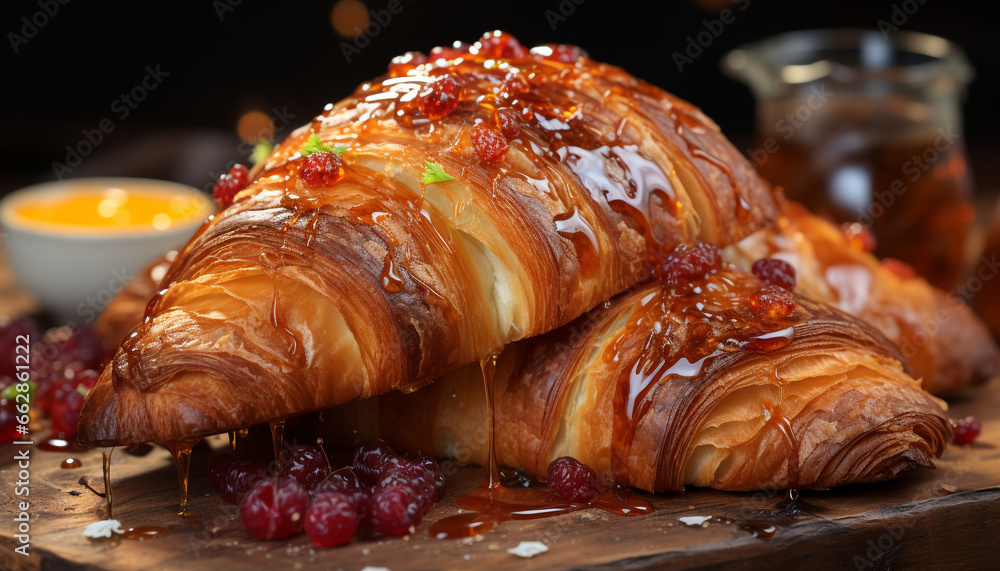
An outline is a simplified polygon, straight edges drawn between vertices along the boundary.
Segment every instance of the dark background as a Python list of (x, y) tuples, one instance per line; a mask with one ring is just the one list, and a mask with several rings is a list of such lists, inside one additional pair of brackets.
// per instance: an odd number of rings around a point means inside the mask
[[(738, 144), (745, 145), (753, 131), (753, 100), (747, 87), (723, 76), (717, 62), (726, 51), (747, 41), (788, 30), (827, 27), (876, 27), (880, 19), (887, 20), (904, 1), (815, 2), (748, 0), (688, 0), (641, 3), (621, 0), (550, 0), (464, 3), (400, 0), (402, 8), (349, 63), (342, 54), (342, 38), (331, 25), (331, 11), (337, 0), (306, 2), (253, 2), (249, 0), (128, 3), (40, 0), (2, 3), (2, 85), (0, 155), (0, 194), (30, 183), (54, 179), (53, 162), (67, 162), (67, 147), (86, 150), (84, 131), (96, 129), (106, 117), (114, 126), (68, 176), (135, 175), (169, 178), (206, 188), (230, 160), (244, 158), (248, 149), (236, 135), (236, 122), (247, 111), (285, 110), (294, 117), (284, 129), (279, 121), (277, 139), (321, 111), (324, 104), (344, 98), (359, 83), (383, 73), (391, 56), (461, 40), (472, 43), (484, 31), (498, 28), (510, 31), (526, 45), (554, 42), (581, 44), (594, 58), (622, 66), (634, 74), (696, 103)], [(926, 32), (952, 39), (964, 47), (977, 73), (966, 102), (966, 137), (977, 181), (1000, 180), (992, 157), (999, 146), (1000, 114), (996, 110), (1000, 54), (997, 3), (944, 0), (908, 0), (912, 14), (900, 29)], [(722, 7), (737, 8), (736, 19), (680, 74), (670, 54), (684, 50), (688, 36), (696, 36)], [(169, 74), (122, 120), (112, 103), (141, 82), (147, 65)], [(29, 39), (23, 18), (44, 22)], [(366, 0), (369, 9), (384, 10), (387, 0)], [(14, 51), (11, 33), (26, 38)], [(40, 16), (46, 6), (57, 14)]]

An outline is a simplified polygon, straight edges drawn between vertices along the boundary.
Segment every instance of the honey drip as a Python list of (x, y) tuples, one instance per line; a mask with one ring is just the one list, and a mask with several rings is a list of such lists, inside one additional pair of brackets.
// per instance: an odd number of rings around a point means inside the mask
[(274, 421), (269, 423), (272, 437), (275, 467), (275, 473), (279, 474), (281, 470), (280, 456), (282, 449), (283, 434), (285, 421), (283, 419), (279, 421)]
[(236, 456), (237, 450), (237, 435), (235, 431), (229, 431), (228, 435), (229, 439), (230, 453)]
[(191, 450), (194, 444), (176, 443), (172, 443), (167, 446), (171, 452), (177, 472), (180, 491), (180, 499), (178, 511), (178, 515), (182, 517), (192, 517), (196, 514), (188, 509), (188, 488)]
[(138, 526), (138, 527), (129, 527), (122, 536), (125, 540), (137, 540), (141, 541), (149, 539), (154, 539), (167, 534), (167, 529), (159, 526)]
[(107, 508), (107, 519), (113, 519), (113, 504), (111, 480), (110, 476), (111, 458), (114, 448), (104, 448), (103, 453), (103, 474), (106, 504)]
[(552, 517), (586, 509), (595, 508), (623, 516), (637, 516), (651, 514), (654, 510), (651, 503), (641, 498), (638, 494), (623, 486), (601, 493), (595, 500), (585, 503), (573, 503), (554, 497), (546, 487), (524, 487), (510, 488), (499, 485), (491, 486), (485, 480), (479, 487), (464, 494), (456, 502), (459, 508), (470, 511), (444, 518), (434, 523), (429, 530), (429, 535), (441, 539), (455, 539), (474, 536), (496, 528), (505, 521), (524, 520)]
[(487, 401), (488, 443), (488, 468), (487, 477), (484, 485), (491, 490), (499, 486), (500, 478), (496, 457), (495, 440), (495, 375), (497, 354), (495, 353), (480, 361)]

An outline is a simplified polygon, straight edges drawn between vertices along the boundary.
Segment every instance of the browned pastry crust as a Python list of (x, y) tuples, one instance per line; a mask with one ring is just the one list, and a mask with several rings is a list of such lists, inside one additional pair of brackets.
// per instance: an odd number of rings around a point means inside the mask
[(175, 250), (171, 250), (151, 262), (122, 288), (122, 289), (105, 308), (94, 325), (94, 332), (104, 340), (116, 347), (122, 342), (128, 333), (142, 321), (146, 307), (159, 289), (160, 284), (170, 266), (179, 253)]
[(910, 363), (914, 376), (921, 379), (925, 389), (936, 395), (946, 395), (966, 386), (984, 381), (1000, 372), (1000, 352), (984, 324), (964, 303), (931, 286), (923, 278), (901, 275), (891, 269), (898, 262), (881, 263), (872, 255), (852, 245), (838, 227), (809, 212), (798, 203), (783, 204), (783, 213), (773, 227), (758, 232), (726, 250), (725, 259), (748, 271), (755, 260), (766, 257), (781, 258), (796, 267), (797, 291), (814, 299), (832, 304), (876, 327), (900, 348)]
[[(770, 191), (712, 123), (694, 107), (611, 66), (549, 50), (530, 55), (505, 36), (490, 36), (486, 44), (463, 50), (433, 53), (429, 64), (412, 54), (392, 64), (389, 75), (365, 85), (290, 136), (251, 175), (252, 183), (195, 235), (170, 269), (144, 323), (131, 333), (88, 397), (81, 416), (80, 441), (94, 445), (179, 441), (284, 418), (397, 389), (412, 389), (518, 339), (550, 331), (649, 276), (650, 257), (696, 239), (727, 245), (766, 225), (777, 213)], [(344, 176), (332, 186), (311, 186), (299, 177), (303, 145), (312, 133), (325, 145), (346, 147)], [(494, 164), (481, 159), (469, 135), (476, 122), (496, 123), (496, 109), (511, 109), (519, 119), (505, 156)], [(440, 119), (424, 104), (447, 74), (460, 85), (459, 105)], [(454, 180), (422, 184), (426, 160), (439, 164)]]
[[(941, 402), (920, 389), (919, 383), (907, 374), (897, 349), (872, 327), (831, 307), (797, 295), (795, 313), (778, 319), (752, 317), (747, 308), (749, 297), (760, 285), (754, 277), (726, 270), (716, 275), (700, 291), (678, 294), (652, 282), (624, 294), (557, 331), (511, 345), (499, 356), (496, 372), (496, 452), (499, 463), (544, 477), (547, 465), (558, 456), (571, 456), (595, 468), (602, 477), (649, 491), (681, 490), (686, 484), (738, 491), (791, 487), (816, 488), (885, 480), (915, 466), (931, 466), (950, 440), (951, 430)], [(479, 367), (471, 365), (409, 395), (391, 393), (361, 407), (362, 426), (369, 436), (379, 435), (399, 448), (429, 452), (466, 462), (485, 463), (487, 451), (483, 432), (486, 404)]]

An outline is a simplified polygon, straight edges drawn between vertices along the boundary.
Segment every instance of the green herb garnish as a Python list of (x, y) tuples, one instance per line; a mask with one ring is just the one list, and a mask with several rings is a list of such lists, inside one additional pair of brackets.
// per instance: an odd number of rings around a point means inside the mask
[(273, 150), (273, 145), (270, 141), (261, 139), (254, 147), (249, 158), (251, 164), (255, 165), (264, 162)]
[(441, 166), (437, 163), (425, 160), (425, 171), (423, 175), (422, 181), (424, 184), (428, 184), (453, 180), (455, 179), (446, 173)]
[(312, 132), (300, 151), (303, 156), (308, 156), (313, 153), (318, 152), (330, 152), (340, 156), (346, 151), (346, 146), (332, 146), (323, 144), (315, 133)]

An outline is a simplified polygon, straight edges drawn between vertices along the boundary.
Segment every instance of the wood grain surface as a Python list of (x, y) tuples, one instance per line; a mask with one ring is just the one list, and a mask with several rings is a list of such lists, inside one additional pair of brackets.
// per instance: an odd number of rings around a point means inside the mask
[[(414, 534), (403, 538), (357, 541), (343, 548), (315, 549), (304, 534), (275, 542), (256, 541), (243, 530), (236, 507), (223, 503), (206, 482), (206, 468), (213, 452), (208, 446), (197, 448), (192, 461), (191, 500), (201, 519), (183, 519), (175, 515), (178, 492), (176, 473), (167, 451), (158, 448), (143, 458), (116, 452), (113, 470), (115, 516), (124, 526), (155, 525), (167, 527), (169, 534), (151, 540), (88, 540), (81, 533), (88, 524), (102, 518), (104, 500), (79, 482), (88, 480), (95, 491), (103, 490), (100, 451), (67, 454), (31, 449), (31, 557), (16, 555), (12, 528), (16, 466), (9, 464), (15, 449), (9, 445), (1, 451), (6, 464), (0, 471), (5, 519), (0, 535), (0, 558), (4, 569), (244, 569), (269, 567), (299, 569), (361, 569), (368, 565), (396, 570), (483, 567), (502, 569), (569, 568), (744, 568), (881, 569), (924, 568), (931, 565), (963, 569), (998, 568), (1000, 554), (1000, 386), (1000, 379), (951, 403), (952, 415), (974, 414), (984, 421), (983, 434), (974, 446), (951, 446), (934, 470), (915, 471), (893, 482), (802, 493), (797, 513), (789, 516), (774, 506), (783, 499), (784, 491), (737, 494), (696, 488), (682, 494), (650, 496), (657, 510), (652, 515), (626, 518), (591, 509), (549, 519), (506, 523), (494, 531), (466, 540), (436, 540), (426, 532), (433, 521), (456, 512), (454, 498), (480, 481), (483, 469), (465, 466), (449, 477), (447, 498), (434, 507)], [(770, 539), (755, 538), (739, 524), (756, 517), (776, 522), (779, 531)], [(522, 541), (542, 541), (550, 550), (527, 560), (506, 552)], [(687, 516), (713, 516), (705, 526), (688, 526), (677, 518)], [(68, 455), (81, 459), (84, 467), (72, 470), (58, 468)], [(210, 444), (219, 450), (227, 444), (219, 437)]]

